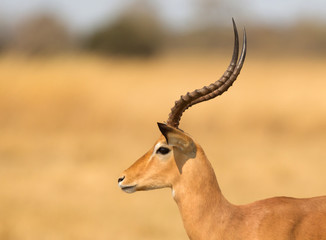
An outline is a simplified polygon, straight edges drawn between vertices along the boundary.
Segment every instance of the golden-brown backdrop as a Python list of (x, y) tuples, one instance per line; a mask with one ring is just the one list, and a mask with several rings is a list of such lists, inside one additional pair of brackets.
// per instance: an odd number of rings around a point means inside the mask
[[(229, 63), (230, 56), (217, 54), (177, 55), (164, 55), (151, 59), (106, 59), (90, 55), (72, 55), (47, 58), (23, 58), (11, 54), (0, 57), (0, 239), (6, 240), (17, 239), (31, 240), (58, 239), (187, 239), (178, 211), (169, 190), (161, 190), (137, 193), (130, 195), (124, 193), (117, 187), (117, 178), (122, 170), (128, 166), (150, 148), (159, 135), (156, 122), (166, 120), (170, 108), (179, 95), (217, 79)], [(191, 134), (203, 147), (214, 168), (223, 192), (230, 201), (236, 204), (242, 204), (259, 199), (277, 195), (304, 197), (326, 194), (326, 106), (325, 57), (270, 57), (253, 54), (249, 52), (243, 70), (234, 86), (224, 95), (208, 103), (203, 103), (188, 110), (184, 115), (180, 127)]]

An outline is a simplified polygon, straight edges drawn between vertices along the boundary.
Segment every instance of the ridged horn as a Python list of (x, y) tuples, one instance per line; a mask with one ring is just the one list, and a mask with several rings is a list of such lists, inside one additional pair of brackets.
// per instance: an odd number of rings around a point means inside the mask
[(181, 97), (177, 102), (176, 100), (174, 107), (172, 108), (167, 121), (167, 124), (173, 127), (178, 128), (181, 117), (184, 111), (190, 107), (198, 103), (212, 99), (220, 95), (229, 89), (229, 88), (237, 78), (240, 73), (242, 67), (245, 60), (247, 45), (246, 33), (244, 29), (242, 51), (239, 59), (238, 60), (239, 49), (239, 41), (237, 28), (233, 18), (232, 19), (234, 31), (234, 48), (232, 58), (230, 63), (227, 69), (224, 73), (220, 79), (213, 83), (208, 86), (204, 86), (203, 88), (194, 90), (193, 92), (189, 92)]

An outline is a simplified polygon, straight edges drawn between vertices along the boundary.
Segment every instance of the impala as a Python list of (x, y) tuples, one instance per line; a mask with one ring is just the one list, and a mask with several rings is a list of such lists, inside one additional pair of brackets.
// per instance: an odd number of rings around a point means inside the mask
[(195, 104), (212, 99), (228, 90), (239, 74), (245, 60), (247, 44), (245, 30), (243, 36), (243, 43), (240, 58), (239, 55), (239, 44), (237, 28), (233, 20), (234, 35), (235, 35), (233, 55), (229, 66), (221, 78), (210, 85), (186, 94), (176, 101), (166, 123), (158, 123), (159, 130), (162, 134), (151, 149), (131, 166), (121, 174), (118, 180), (120, 188), (127, 193), (132, 193), (136, 191), (157, 189), (167, 187), (172, 189), (172, 195), (179, 208), (186, 231), (190, 239), (215, 240), (221, 239), (226, 240), (264, 240), (268, 239), (283, 240), (317, 240), (326, 239), (326, 196), (302, 199), (283, 197), (276, 197), (259, 201), (246, 205), (233, 205), (224, 197), (220, 189), (213, 169), (200, 145), (188, 134), (178, 128), (181, 117), (184, 111)]

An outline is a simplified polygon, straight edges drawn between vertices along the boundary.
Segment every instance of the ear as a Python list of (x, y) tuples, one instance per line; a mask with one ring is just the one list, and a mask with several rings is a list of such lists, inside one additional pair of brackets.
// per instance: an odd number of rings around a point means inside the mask
[(173, 127), (167, 125), (162, 123), (157, 123), (160, 130), (163, 135), (166, 139), (168, 145), (175, 147), (182, 151), (182, 152), (190, 157), (195, 157), (196, 155), (196, 145), (192, 139), (192, 138), (182, 131)]

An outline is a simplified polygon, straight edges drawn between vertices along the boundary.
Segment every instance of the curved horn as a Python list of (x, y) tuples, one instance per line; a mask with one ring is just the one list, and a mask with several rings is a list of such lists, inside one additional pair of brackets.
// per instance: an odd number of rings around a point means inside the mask
[(237, 65), (235, 69), (232, 73), (230, 77), (224, 83), (222, 80), (218, 80), (216, 86), (219, 82), (220, 86), (218, 87), (213, 91), (191, 102), (191, 103), (187, 108), (191, 107), (191, 106), (201, 102), (209, 100), (216, 97), (220, 95), (229, 89), (233, 84), (239, 74), (244, 63), (245, 58), (246, 54), (246, 50), (247, 42), (245, 28), (244, 30), (243, 41), (243, 45), (241, 54)]
[(173, 127), (178, 128), (181, 117), (184, 111), (188, 108), (198, 103), (212, 99), (226, 91), (233, 83), (236, 79), (240, 72), (244, 62), (246, 54), (247, 43), (246, 42), (246, 32), (244, 31), (243, 43), (241, 55), (238, 62), (239, 45), (238, 34), (237, 30), (236, 25), (233, 18), (232, 19), (235, 39), (234, 40), (234, 46), (233, 55), (230, 63), (227, 69), (219, 80), (213, 83), (208, 86), (204, 86), (203, 88), (194, 90), (194, 91), (182, 96), (177, 102), (176, 100), (174, 107), (172, 108), (167, 121), (167, 124)]

